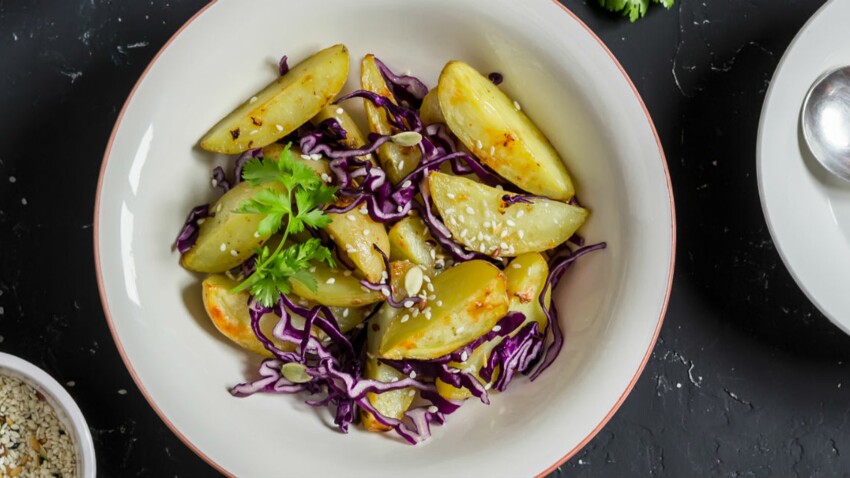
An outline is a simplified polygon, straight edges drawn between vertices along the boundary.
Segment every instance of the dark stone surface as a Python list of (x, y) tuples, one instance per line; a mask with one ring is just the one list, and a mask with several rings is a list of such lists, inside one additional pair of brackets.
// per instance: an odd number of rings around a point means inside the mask
[[(824, 0), (679, 0), (673, 11), (652, 8), (647, 18), (633, 24), (597, 9), (595, 0), (562, 0), (600, 36), (628, 71), (654, 118), (666, 152), (674, 186), (679, 226), (676, 279), (665, 326), (648, 366), (621, 410), (590, 444), (551, 476), (838, 476), (850, 469), (850, 434), (847, 430), (850, 340), (818, 313), (795, 285), (774, 248), (759, 205), (754, 161), (757, 124), (764, 94), (779, 59), (796, 32)], [(102, 476), (215, 476), (215, 472), (187, 448), (163, 425), (137, 390), (118, 355), (107, 328), (96, 289), (91, 238), (93, 199), (103, 150), (122, 103), (145, 66), (173, 32), (206, 2), (195, 0), (141, 2), (98, 0), (0, 1), (0, 350), (32, 360), (65, 384), (87, 416), (94, 435)]]

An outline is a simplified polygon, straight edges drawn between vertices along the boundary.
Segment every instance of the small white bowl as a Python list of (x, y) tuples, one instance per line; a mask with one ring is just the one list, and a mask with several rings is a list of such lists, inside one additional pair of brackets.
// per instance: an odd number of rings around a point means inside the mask
[(96, 462), (92, 438), (86, 421), (78, 406), (62, 385), (41, 369), (31, 363), (10, 354), (0, 353), (0, 375), (18, 379), (29, 385), (44, 396), (45, 400), (53, 407), (59, 420), (70, 433), (76, 449), (77, 465), (77, 478), (94, 478), (96, 474)]

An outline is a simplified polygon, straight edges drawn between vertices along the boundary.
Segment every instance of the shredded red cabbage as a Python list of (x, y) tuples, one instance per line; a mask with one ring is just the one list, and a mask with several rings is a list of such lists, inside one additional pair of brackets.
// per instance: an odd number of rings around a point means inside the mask
[(604, 242), (583, 247), (573, 251), (566, 247), (560, 252), (564, 255), (557, 255), (553, 257), (554, 261), (550, 260), (549, 274), (539, 297), (539, 302), (548, 319), (547, 336), (551, 331), (552, 341), (548, 346), (544, 346), (543, 360), (530, 377), (533, 381), (554, 362), (563, 346), (563, 334), (558, 319), (558, 313), (554, 301), (549, 308), (544, 299), (548, 290), (555, 288), (566, 270), (580, 257), (588, 253), (606, 248), (607, 244)]
[(409, 303), (415, 305), (422, 301), (422, 298), (417, 296), (407, 297), (399, 301), (395, 300), (389, 278), (389, 274), (391, 270), (388, 256), (374, 243), (373, 248), (379, 253), (384, 263), (385, 270), (387, 271), (387, 277), (383, 282), (376, 284), (364, 279), (360, 280), (360, 284), (370, 290), (376, 291), (380, 291), (386, 299), (387, 304), (395, 308), (405, 308), (405, 303)]
[(279, 75), (282, 76), (286, 74), (289, 70), (288, 61), (288, 57), (287, 55), (283, 55), (280, 60), (279, 63)]
[(176, 249), (182, 254), (188, 252), (194, 245), (197, 239), (200, 225), (199, 220), (209, 217), (214, 216), (214, 213), (210, 214), (208, 204), (204, 204), (196, 207), (191, 210), (176, 240), (175, 245)]
[(418, 109), (421, 107), (422, 100), (429, 91), (426, 85), (416, 77), (408, 75), (398, 75), (393, 72), (379, 59), (375, 58), (376, 63), (385, 81), (392, 93), (397, 103), (401, 105)]
[(222, 167), (218, 166), (213, 169), (212, 174), (212, 183), (213, 187), (221, 188), (223, 194), (231, 189), (231, 185)]
[[(413, 445), (430, 437), (430, 423), (444, 424), (446, 415), (458, 410), (460, 403), (447, 400), (437, 394), (434, 385), (409, 378), (387, 383), (363, 378), (360, 374), (359, 363), (348, 340), (339, 330), (337, 322), (328, 308), (320, 306), (309, 309), (298, 306), (282, 294), (278, 303), (274, 308), (266, 308), (253, 300), (249, 305), (253, 331), (265, 348), (273, 354), (274, 358), (263, 361), (259, 370), (260, 378), (252, 382), (238, 384), (231, 389), (231, 394), (238, 397), (245, 397), (259, 392), (278, 393), (294, 393), (303, 392), (324, 397), (305, 401), (312, 406), (325, 406), (335, 409), (335, 423), (344, 434), (356, 417), (355, 407), (359, 407), (371, 413), (379, 423), (391, 428)], [(384, 416), (373, 407), (368, 398), (367, 393), (381, 393), (408, 388), (419, 390), (420, 396), (430, 404), (409, 410), (401, 420)], [(273, 335), (276, 339), (296, 345), (300, 351), (282, 351), (260, 330), (260, 317), (272, 311), (281, 318), (273, 330)], [(282, 366), (293, 363), (301, 365), (309, 379), (304, 383), (294, 383), (283, 376)], [(330, 343), (326, 346), (310, 334), (310, 328), (315, 325), (328, 335)], [(290, 311), (303, 316), (306, 320), (304, 328), (298, 328), (292, 323)], [(339, 358), (333, 353), (336, 349), (345, 352)]]

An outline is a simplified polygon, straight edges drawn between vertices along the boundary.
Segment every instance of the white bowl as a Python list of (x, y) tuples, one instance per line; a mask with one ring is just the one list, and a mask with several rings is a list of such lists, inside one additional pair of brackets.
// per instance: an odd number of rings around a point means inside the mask
[[(639, 377), (660, 329), (672, 281), (675, 230), (672, 195), (663, 152), (648, 113), (628, 77), (597, 37), (570, 12), (552, 0), (434, 0), (426, 2), (383, 0), (291, 2), (223, 0), (206, 6), (171, 39), (144, 73), (121, 112), (103, 162), (95, 212), (95, 248), (101, 297), (116, 343), (139, 388), (169, 427), (208, 462), (227, 475), (248, 476), (337, 474), (379, 476), (525, 476), (549, 472), (586, 444), (614, 413)], [(304, 405), (300, 397), (263, 395), (237, 400), (226, 391), (253, 371), (257, 362), (224, 341), (210, 324), (201, 306), (199, 277), (181, 269), (170, 246), (189, 209), (213, 197), (208, 183), (212, 157), (196, 147), (197, 140), (223, 115), (274, 78), (276, 61), (284, 53), (294, 62), (333, 43), (348, 44), (354, 73), (363, 53), (374, 52), (396, 71), (411, 70), (432, 87), (441, 68), (449, 59), (463, 59), (485, 72), (503, 72), (505, 90), (515, 97), (565, 158), (578, 185), (579, 197), (594, 213), (582, 232), (591, 241), (608, 241), (608, 249), (582, 259), (555, 293), (568, 341), (556, 364), (532, 384), (523, 378), (488, 407), (470, 402), (424, 445), (410, 447), (389, 436), (356, 430), (345, 436), (328, 427), (329, 417)]]
[(81, 478), (96, 478), (96, 462), (92, 437), (84, 416), (73, 399), (67, 392), (64, 387), (43, 370), (29, 362), (15, 356), (0, 352), (0, 375), (18, 379), (29, 385), (39, 392), (54, 409), (59, 420), (71, 436), (74, 445), (77, 461), (77, 476)]

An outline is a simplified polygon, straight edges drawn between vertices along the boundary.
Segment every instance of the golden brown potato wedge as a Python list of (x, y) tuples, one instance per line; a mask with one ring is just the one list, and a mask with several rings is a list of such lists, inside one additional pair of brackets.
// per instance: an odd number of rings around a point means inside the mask
[(529, 252), (541, 252), (555, 247), (567, 240), (586, 220), (588, 213), (586, 209), (550, 199), (533, 199), (531, 204), (519, 203), (507, 205), (502, 198), (507, 192), (461, 177), (434, 172), (429, 175), (429, 188), (435, 205), (455, 240), (476, 251), (499, 257), (513, 257)]
[[(208, 276), (202, 283), (202, 292), (203, 302), (208, 315), (215, 326), (223, 335), (238, 345), (252, 352), (268, 357), (272, 356), (271, 352), (266, 350), (253, 332), (248, 307), (249, 294), (245, 291), (234, 294), (230, 292), (238, 283), (221, 274)], [(272, 330), (277, 323), (279, 319), (275, 314), (271, 313), (263, 315), (260, 323), (262, 332), (278, 347), (286, 351), (295, 350), (295, 345), (275, 339), (272, 334)]]
[(271, 189), (279, 192), (286, 190), (282, 184), (274, 182), (253, 186), (247, 182), (241, 182), (223, 195), (210, 207), (215, 216), (206, 218), (200, 226), (198, 237), (194, 246), (181, 257), (181, 266), (197, 272), (216, 273), (224, 272), (237, 266), (253, 255), (255, 250), (265, 242), (266, 238), (255, 235), (259, 222), (266, 216), (262, 214), (246, 214), (235, 212), (241, 204), (263, 189)]
[(428, 300), (420, 314), (415, 306), (400, 313), (391, 323), (382, 341), (380, 357), (390, 359), (433, 359), (453, 351), (489, 331), (508, 310), (505, 275), (497, 268), (486, 261), (474, 260), (462, 263), (444, 272), (432, 280), (434, 300)]
[(431, 124), (440, 123), (446, 124), (446, 120), (440, 107), (438, 95), (438, 88), (434, 87), (428, 92), (424, 98), (420, 110), (420, 117), (422, 121), (426, 126)]
[(366, 141), (364, 136), (350, 115), (341, 106), (335, 105), (327, 105), (316, 116), (311, 119), (312, 125), (318, 125), (328, 119), (335, 119), (346, 132), (346, 138), (340, 142), (349, 149), (359, 149), (366, 145)]
[(433, 239), (427, 227), (421, 218), (414, 216), (408, 216), (398, 222), (389, 231), (390, 252), (390, 259), (396, 261), (402, 261), (406, 260), (429, 269), (433, 269), (438, 249), (437, 243)]
[(344, 307), (357, 307), (377, 303), (385, 298), (380, 292), (367, 290), (361, 285), (358, 278), (352, 274), (346, 274), (343, 270), (330, 267), (322, 263), (311, 265), (307, 272), (316, 280), (316, 290), (312, 290), (305, 284), (295, 279), (291, 280), (292, 290), (296, 295), (305, 299), (329, 306)]
[(356, 208), (341, 214), (332, 213), (328, 214), (332, 221), (325, 229), (338, 247), (338, 251), (342, 254), (346, 254), (357, 269), (361, 271), (366, 279), (374, 283), (378, 283), (382, 281), (386, 272), (384, 262), (379, 252), (372, 246), (376, 246), (387, 255), (390, 250), (390, 244), (386, 230), (383, 224), (373, 221), (370, 216), (363, 214)]
[(263, 147), (284, 137), (312, 118), (339, 93), (347, 79), (349, 67), (349, 54), (345, 45), (335, 45), (318, 52), (292, 68), (289, 72), (275, 80), (215, 125), (200, 142), (201, 147), (209, 151), (227, 154), (237, 154), (252, 148)]
[(561, 200), (569, 200), (575, 193), (572, 181), (562, 160), (543, 134), (517, 105), (486, 77), (464, 62), (452, 61), (447, 64), (441, 74), (438, 85), (439, 105), (450, 129), (479, 159), (503, 177), (530, 193)]
[[(384, 335), (389, 325), (400, 310), (392, 307), (385, 303), (378, 312), (370, 321), (370, 325), (367, 331), (367, 354), (364, 372), (365, 378), (377, 380), (384, 382), (392, 382), (407, 377), (394, 368), (378, 361), (379, 350)], [(409, 407), (414, 397), (408, 388), (395, 391), (367, 395), (371, 403), (381, 414), (389, 417), (400, 419)], [(406, 273), (416, 265), (407, 262), (392, 262), (391, 267), (390, 281), (395, 289), (402, 289)], [(372, 431), (385, 431), (389, 429), (376, 421), (372, 414), (361, 410), (361, 418), (366, 429)]]
[[(539, 297), (548, 276), (549, 268), (545, 258), (540, 253), (529, 253), (515, 258), (504, 270), (507, 280), (507, 292), (510, 302), (509, 311), (516, 312), (522, 312), (526, 318), (523, 324), (516, 330), (520, 330), (533, 321), (538, 322), (539, 331), (546, 330), (548, 320), (539, 302)], [(474, 350), (466, 361), (462, 363), (451, 362), (450, 366), (462, 369), (471, 369), (477, 371), (483, 368), (493, 349), (501, 342), (501, 337), (483, 344)], [(443, 397), (453, 400), (462, 400), (470, 397), (471, 393), (467, 389), (454, 387), (438, 379), (436, 383), (437, 390)], [(548, 290), (545, 301), (547, 305), (551, 300), (551, 290)], [(497, 370), (491, 378), (491, 382), (495, 381), (498, 376)], [(479, 378), (482, 383), (485, 381)]]
[[(421, 152), (417, 146), (402, 146), (390, 142), (383, 145), (378, 149), (378, 157), (381, 165), (393, 183), (398, 183), (418, 165), (421, 157)], [(378, 94), (392, 100), (393, 96), (386, 83), (375, 61), (374, 55), (370, 54), (365, 56), (361, 63), (361, 88)], [(400, 132), (388, 122), (384, 109), (375, 107), (370, 101), (364, 99), (365, 109), (370, 131), (384, 135), (394, 134)]]

